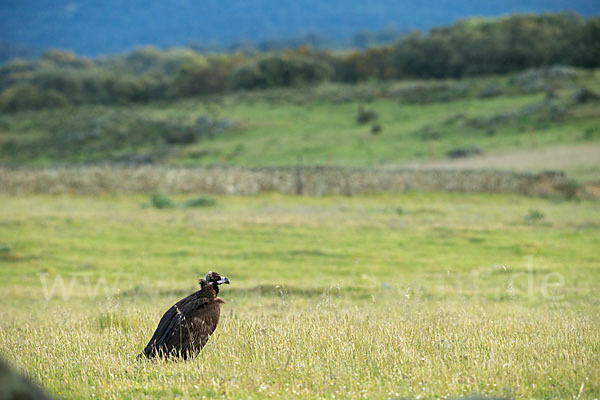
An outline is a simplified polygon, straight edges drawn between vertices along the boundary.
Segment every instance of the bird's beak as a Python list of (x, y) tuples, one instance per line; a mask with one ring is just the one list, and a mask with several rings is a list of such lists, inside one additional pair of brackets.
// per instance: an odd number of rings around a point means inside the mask
[(215, 282), (219, 285), (222, 284), (230, 284), (230, 282), (228, 278), (224, 277), (223, 277), (218, 281)]

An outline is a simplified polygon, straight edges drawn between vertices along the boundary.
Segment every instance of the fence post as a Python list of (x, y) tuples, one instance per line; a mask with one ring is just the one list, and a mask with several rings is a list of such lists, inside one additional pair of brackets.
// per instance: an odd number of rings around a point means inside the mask
[(296, 194), (300, 196), (303, 194), (303, 187), (302, 166), (302, 155), (298, 155), (297, 161), (296, 172)]
[(347, 175), (351, 174), (351, 170), (350, 168), (346, 168), (341, 170), (345, 186), (344, 188), (345, 190), (345, 194), (348, 198), (353, 196), (352, 189), (349, 176)]

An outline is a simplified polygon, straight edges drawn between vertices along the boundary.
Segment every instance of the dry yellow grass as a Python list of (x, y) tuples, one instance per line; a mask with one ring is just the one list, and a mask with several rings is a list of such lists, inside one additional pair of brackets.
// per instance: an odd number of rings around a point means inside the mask
[[(407, 193), (358, 197), (299, 198), (273, 195), (250, 197), (218, 197), (215, 208), (158, 210), (143, 207), (143, 197), (0, 197), (0, 207), (7, 211), (0, 224), (0, 241), (9, 246), (0, 256), (2, 297), (0, 332), (0, 355), (42, 384), (51, 393), (63, 398), (398, 398), (451, 398), (476, 395), (515, 398), (596, 398), (600, 396), (600, 320), (598, 316), (598, 202), (556, 202), (512, 196)], [(226, 300), (220, 325), (201, 355), (185, 362), (136, 361), (164, 310), (195, 288), (195, 279), (213, 268), (232, 279), (220, 295)], [(535, 209), (542, 217), (524, 219)], [(62, 278), (65, 288), (54, 286)]]
[(403, 167), (446, 169), (458, 170), (462, 169), (477, 170), (489, 169), (496, 170), (511, 170), (516, 171), (539, 172), (546, 170), (558, 170), (566, 172), (568, 176), (583, 181), (600, 181), (600, 143), (589, 143), (582, 145), (567, 145), (559, 147), (553, 147), (523, 150), (501, 151), (474, 157), (451, 160), (439, 160), (404, 164)]

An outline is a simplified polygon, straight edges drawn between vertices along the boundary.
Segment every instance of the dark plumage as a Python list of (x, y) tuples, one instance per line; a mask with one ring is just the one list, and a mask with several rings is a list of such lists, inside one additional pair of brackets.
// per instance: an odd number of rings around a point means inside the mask
[(176, 356), (186, 359), (197, 354), (202, 349), (217, 326), (220, 315), (220, 307), (224, 302), (221, 298), (217, 297), (220, 284), (229, 284), (229, 280), (212, 271), (207, 274), (205, 279), (199, 279), (201, 289), (176, 303), (163, 315), (155, 332), (144, 350), (139, 356), (148, 358)]

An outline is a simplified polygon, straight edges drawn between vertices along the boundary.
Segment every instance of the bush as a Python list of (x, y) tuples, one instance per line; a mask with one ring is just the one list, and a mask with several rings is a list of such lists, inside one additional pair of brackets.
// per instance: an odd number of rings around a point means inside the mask
[(441, 135), (439, 131), (435, 129), (433, 125), (429, 124), (423, 126), (423, 127), (416, 131), (416, 135), (421, 139), (425, 141), (433, 140), (437, 140), (440, 139)]
[(102, 63), (112, 69), (136, 75), (153, 74), (171, 76), (175, 75), (182, 65), (191, 63), (198, 64), (204, 61), (205, 57), (191, 49), (185, 48), (178, 48), (160, 49), (150, 46), (138, 48), (128, 54), (111, 56)]
[(0, 112), (13, 112), (28, 109), (53, 108), (62, 107), (69, 104), (68, 99), (62, 94), (52, 89), (46, 90), (42, 90), (30, 84), (21, 84), (4, 90), (0, 96)]
[(575, 103), (579, 104), (597, 101), (600, 99), (600, 96), (596, 93), (591, 90), (586, 88), (581, 88), (583, 89), (578, 89), (573, 95), (572, 97)]
[(171, 198), (166, 195), (167, 194), (159, 193), (154, 193), (151, 198), (151, 202), (152, 206), (158, 209), (162, 209), (173, 208), (175, 205)]
[(36, 62), (18, 59), (14, 59), (0, 66), (0, 90), (3, 90), (9, 87), (25, 82), (30, 79), (37, 66)]
[(452, 159), (470, 157), (482, 154), (483, 153), (482, 149), (477, 146), (471, 146), (467, 147), (461, 147), (455, 148), (451, 150), (446, 153), (448, 157)]
[(266, 84), (261, 74), (256, 65), (249, 64), (238, 67), (234, 70), (231, 77), (229, 82), (229, 86), (233, 89), (246, 89), (265, 88)]
[(198, 117), (193, 125), (184, 125), (167, 121), (147, 121), (163, 132), (162, 135), (168, 144), (188, 144), (196, 142), (208, 137), (212, 138), (221, 134), (232, 126), (233, 124), (230, 120), (226, 119), (219, 120), (205, 115)]
[(185, 203), (185, 207), (188, 208), (211, 207), (215, 205), (216, 205), (216, 201), (213, 199), (209, 197), (198, 197), (189, 200)]
[(480, 98), (485, 99), (500, 96), (504, 94), (504, 92), (503, 88), (496, 84), (489, 84), (482, 88), (477, 95)]
[(53, 90), (63, 95), (75, 104), (110, 104), (146, 101), (166, 97), (166, 81), (159, 76), (153, 75), (134, 76), (129, 74), (116, 72), (98, 68), (92, 68), (83, 70), (75, 69), (56, 69), (43, 69), (34, 73), (30, 80), (31, 84), (42, 90)]
[(264, 58), (252, 63), (244, 65), (235, 69), (232, 74), (229, 85), (233, 89), (259, 89), (275, 87), (287, 87), (320, 82), (328, 79), (331, 75), (331, 69), (329, 65), (306, 56), (285, 56), (277, 55)]
[(449, 27), (431, 29), (428, 34), (414, 33), (406, 35), (393, 46), (353, 53), (349, 55), (331, 57), (335, 73), (334, 81), (354, 82), (376, 77), (380, 79), (431, 78), (454, 78), (490, 74), (498, 74), (557, 64), (565, 64), (593, 68), (599, 65), (600, 45), (598, 39), (600, 35), (600, 18), (585, 20), (573, 13), (524, 14), (492, 19), (473, 18), (460, 21)]
[(54, 67), (67, 68), (88, 68), (94, 65), (91, 60), (77, 57), (74, 52), (58, 49), (49, 49), (44, 52), (40, 60), (41, 63), (45, 64), (49, 64)]
[(581, 184), (574, 180), (567, 180), (566, 182), (562, 183), (557, 186), (557, 190), (563, 195), (565, 199), (570, 200), (576, 199), (582, 187)]
[(523, 218), (527, 221), (533, 222), (534, 221), (538, 221), (544, 219), (545, 215), (539, 211), (533, 209), (529, 211), (529, 213)]
[(171, 88), (172, 96), (179, 97), (185, 97), (203, 94), (208, 94), (224, 92), (226, 88), (234, 67), (236, 63), (239, 63), (239, 59), (234, 58), (227, 60), (212, 60), (207, 63), (191, 62), (183, 64), (179, 67)]
[(585, 25), (577, 35), (578, 36), (574, 42), (572, 59), (572, 63), (575, 65), (587, 68), (598, 68), (600, 65), (600, 16), (587, 21)]
[(367, 109), (362, 106), (359, 106), (357, 113), (356, 120), (358, 124), (365, 124), (372, 121), (377, 120), (378, 116), (377, 112)]
[[(81, 104), (110, 104), (175, 98), (223, 92), (229, 89), (258, 89), (312, 84), (328, 80), (347, 82), (415, 78), (450, 78), (527, 71), (514, 77), (514, 81), (506, 87), (492, 85), (481, 88), (478, 94), (481, 98), (497, 96), (510, 89), (525, 92), (546, 91), (551, 79), (572, 79), (577, 75), (575, 70), (562, 64), (591, 68), (600, 67), (600, 18), (584, 19), (573, 13), (527, 14), (491, 19), (466, 19), (448, 27), (431, 29), (428, 34), (416, 33), (406, 35), (393, 46), (372, 47), (364, 51), (311, 53), (309, 46), (283, 51), (281, 46), (263, 46), (280, 52), (255, 58), (241, 66), (248, 58), (238, 53), (206, 57), (189, 48), (161, 50), (153, 48), (142, 48), (126, 54), (99, 59), (86, 59), (64, 50), (47, 50), (38, 61), (12, 61), (0, 67), (0, 91), (26, 83), (42, 91), (53, 90), (52, 95), (33, 100), (36, 96), (26, 92), (25, 100), (12, 99), (4, 102), (4, 110), (50, 107), (66, 103)], [(397, 89), (394, 94), (400, 101), (420, 104), (452, 100), (470, 95), (473, 89), (457, 83), (447, 82), (429, 84), (425, 82)], [(367, 36), (361, 34), (355, 38), (363, 45)]]

